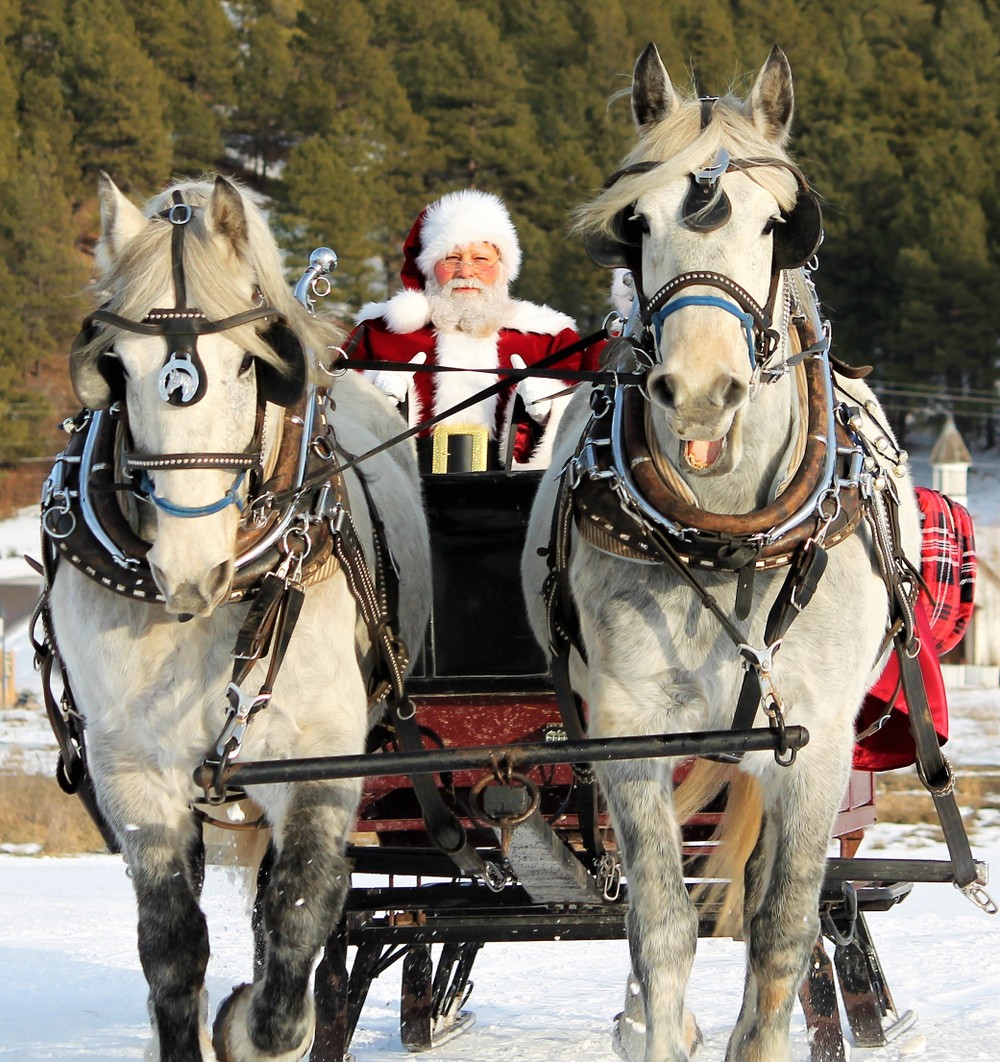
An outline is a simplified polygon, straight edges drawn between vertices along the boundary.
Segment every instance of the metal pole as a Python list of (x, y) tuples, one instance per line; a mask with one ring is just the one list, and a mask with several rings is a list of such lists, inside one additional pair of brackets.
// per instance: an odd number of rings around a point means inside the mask
[(5, 606), (0, 601), (0, 707), (6, 708), (8, 704), (7, 671), (6, 628), (6, 613)]
[[(560, 763), (588, 763), (627, 759), (686, 757), (702, 755), (735, 755), (755, 751), (775, 751), (778, 746), (778, 735), (767, 727), (743, 731), (717, 731), (573, 741), (529, 743), (405, 752), (234, 763), (226, 767), (218, 780), (212, 767), (203, 764), (194, 773), (195, 784), (207, 789), (218, 783), (237, 786), (389, 775), (413, 775), (510, 766), (511, 770)], [(808, 731), (803, 726), (789, 726), (784, 730), (788, 749), (799, 749), (809, 741)]]

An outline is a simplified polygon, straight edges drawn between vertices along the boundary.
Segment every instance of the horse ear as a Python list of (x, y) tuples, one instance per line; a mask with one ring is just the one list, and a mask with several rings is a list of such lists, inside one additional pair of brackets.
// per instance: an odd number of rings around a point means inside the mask
[(207, 208), (207, 223), (210, 229), (217, 232), (228, 240), (239, 253), (248, 245), (249, 237), (247, 217), (242, 197), (233, 183), (220, 175), (216, 179), (212, 195)]
[(677, 106), (678, 98), (654, 42), (650, 42), (639, 56), (634, 67), (631, 100), (633, 117), (639, 130), (643, 130), (666, 117)]
[(288, 407), (296, 404), (302, 396), (308, 382), (308, 362), (302, 343), (293, 329), (282, 320), (273, 323), (261, 334), (261, 338), (270, 346), (279, 357), (284, 367), (284, 371), (258, 357), (256, 365), (257, 381), (262, 395), (266, 400), (279, 406)]
[(775, 44), (759, 73), (749, 97), (751, 115), (755, 124), (761, 132), (772, 140), (783, 144), (789, 136), (794, 104), (791, 68), (785, 53)]
[(123, 248), (149, 223), (141, 211), (124, 196), (107, 173), (100, 171), (98, 187), (101, 219), (101, 233), (97, 253), (98, 268), (106, 273), (120, 255)]

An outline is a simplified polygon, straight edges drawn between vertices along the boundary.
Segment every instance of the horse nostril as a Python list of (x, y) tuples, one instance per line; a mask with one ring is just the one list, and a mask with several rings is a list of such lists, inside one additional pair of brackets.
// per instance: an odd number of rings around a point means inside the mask
[(672, 408), (675, 403), (675, 389), (672, 375), (660, 369), (651, 372), (647, 379), (647, 388), (650, 399), (663, 408)]
[(742, 405), (749, 393), (749, 386), (747, 382), (738, 376), (732, 375), (722, 391), (722, 404), (724, 409), (731, 409)]

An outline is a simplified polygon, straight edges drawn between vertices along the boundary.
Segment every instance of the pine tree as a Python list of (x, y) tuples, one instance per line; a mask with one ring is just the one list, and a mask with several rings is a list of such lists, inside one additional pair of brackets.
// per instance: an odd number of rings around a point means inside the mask
[(84, 174), (92, 180), (100, 169), (110, 172), (124, 189), (132, 185), (147, 190), (162, 183), (168, 174), (171, 160), (170, 130), (165, 118), (161, 75), (140, 44), (131, 20), (118, 0), (70, 0), (64, 42), (63, 82), (76, 124), (75, 146)]
[(396, 74), (381, 36), (385, 28), (376, 6), (344, 0), (336, 9), (312, 5), (301, 12), (292, 48), (299, 76), (290, 94), (290, 128), (305, 139), (291, 151), (278, 212), (282, 223), (307, 242), (332, 244), (342, 259), (334, 284), (341, 298), (355, 304), (384, 293), (397, 282), (402, 243), (417, 211), (423, 193), (426, 123), (414, 113)]
[(232, 147), (258, 183), (266, 183), (272, 168), (286, 159), (291, 145), (288, 129), (288, 97), (294, 74), (294, 64), (289, 48), (292, 31), (269, 12), (263, 12), (257, 16), (245, 15), (241, 29), (241, 55), (235, 78), (237, 104), (230, 121), (227, 137)]
[[(0, 183), (9, 180), (13, 173), (16, 160), (17, 139), (19, 135), (17, 115), (17, 82), (21, 74), (20, 64), (16, 60), (13, 48), (7, 40), (0, 38)], [(0, 19), (4, 19), (5, 24), (9, 24), (7, 20), (14, 21), (13, 0), (0, 0)]]
[(197, 172), (218, 167), (224, 155), (222, 123), (235, 98), (235, 73), (239, 57), (235, 29), (218, 0), (161, 0), (153, 5), (137, 0), (126, 0), (126, 7), (134, 21), (143, 48), (164, 76), (164, 86), (169, 103), (167, 116), (173, 131), (173, 169), (186, 172)]
[(607, 314), (609, 274), (589, 262), (580, 241), (567, 238), (570, 211), (595, 192), (616, 164), (633, 132), (626, 100), (609, 107), (609, 97), (629, 83), (629, 72), (635, 57), (623, 31), (625, 16), (617, 0), (609, 2), (551, 0), (543, 5), (523, 0), (503, 4), (499, 22), (503, 37), (519, 55), (527, 85), (526, 98), (534, 115), (537, 140), (537, 193), (519, 205), (530, 222), (521, 289), (529, 298), (547, 301), (573, 315), (586, 330)]

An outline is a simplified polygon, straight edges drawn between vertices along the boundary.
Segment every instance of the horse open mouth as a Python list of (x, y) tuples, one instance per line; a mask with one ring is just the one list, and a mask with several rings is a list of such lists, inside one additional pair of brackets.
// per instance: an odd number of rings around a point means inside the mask
[(724, 459), (727, 455), (727, 436), (717, 440), (682, 440), (680, 447), (682, 462), (690, 472), (700, 475), (709, 475), (724, 471), (727, 463)]

